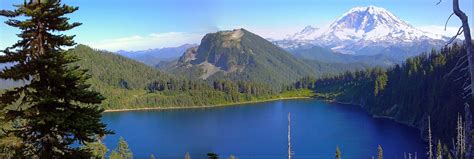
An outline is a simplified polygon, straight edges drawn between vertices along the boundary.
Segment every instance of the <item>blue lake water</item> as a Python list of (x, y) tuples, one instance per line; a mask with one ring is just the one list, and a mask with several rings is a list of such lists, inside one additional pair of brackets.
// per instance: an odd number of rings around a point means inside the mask
[(366, 159), (376, 155), (377, 151), (377, 145), (382, 145), (385, 159), (403, 158), (404, 152), (417, 153), (418, 158), (424, 158), (426, 145), (419, 136), (419, 131), (387, 119), (381, 119), (373, 118), (358, 106), (331, 103), (310, 99), (302, 99), (300, 100), (289, 100), (211, 108), (121, 112), (105, 113), (102, 120), (107, 124), (108, 128), (115, 131), (116, 135), (110, 135), (105, 138), (105, 143), (109, 149), (114, 149), (120, 136), (125, 138), (133, 152), (135, 158), (146, 158), (153, 154), (157, 158), (183, 158), (188, 151), (192, 158), (205, 158), (207, 152), (215, 152), (223, 158), (227, 158), (231, 154), (241, 159), (250, 158), (275, 159), (287, 157), (287, 114), (291, 111), (291, 124), (292, 148), (295, 158), (318, 158), (325, 159), (334, 158), (336, 146), (340, 147), (344, 159)]

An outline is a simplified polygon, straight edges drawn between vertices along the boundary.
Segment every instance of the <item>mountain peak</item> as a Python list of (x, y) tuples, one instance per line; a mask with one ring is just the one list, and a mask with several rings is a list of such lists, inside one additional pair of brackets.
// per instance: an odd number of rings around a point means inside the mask
[(310, 25), (306, 26), (300, 33), (309, 33), (319, 29), (319, 28), (314, 27)]
[[(251, 32), (244, 29), (235, 29), (228, 31), (220, 31), (216, 33), (209, 33), (204, 36), (198, 48), (187, 51), (173, 69), (181, 70), (188, 73), (198, 69), (191, 76), (203, 79), (215, 78), (241, 79), (255, 81), (274, 83), (282, 83), (296, 79), (295, 77), (300, 77), (312, 73), (312, 68), (305, 63), (297, 59), (287, 52), (261, 37)], [(279, 71), (286, 72), (285, 74), (278, 74)], [(266, 77), (272, 77), (271, 79)]]
[(402, 20), (385, 9), (380, 7), (372, 6), (368, 6), (366, 7), (356, 7), (351, 9), (332, 24), (331, 24), (330, 28), (335, 29), (355, 29), (356, 32), (361, 31), (365, 32), (369, 32), (380, 27), (387, 29), (404, 28), (412, 28), (412, 26)]
[(386, 9), (379, 7), (371, 5), (367, 6), (362, 6), (354, 7), (348, 11), (348, 13), (355, 12), (365, 12), (365, 11), (369, 12), (373, 12), (377, 11), (382, 12), (387, 11)]
[[(375, 6), (365, 6), (361, 7), (354, 7), (333, 22), (329, 27), (322, 29), (312, 29), (312, 27), (306, 27), (302, 30), (277, 43), (282, 47), (289, 48), (312, 45), (317, 45), (329, 48), (337, 52), (351, 54), (372, 54), (383, 53), (385, 49), (391, 49), (409, 46), (426, 45), (430, 49), (446, 40), (448, 38), (441, 35), (426, 32), (414, 27), (384, 8)], [(368, 49), (370, 47), (376, 48), (375, 51)]]

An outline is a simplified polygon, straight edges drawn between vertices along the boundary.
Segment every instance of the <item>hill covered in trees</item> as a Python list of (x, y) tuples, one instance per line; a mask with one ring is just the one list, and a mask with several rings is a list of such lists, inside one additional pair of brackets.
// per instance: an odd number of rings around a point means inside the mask
[(321, 77), (335, 75), (347, 71), (354, 71), (358, 69), (364, 69), (376, 66), (388, 67), (397, 62), (383, 55), (369, 56), (356, 56), (339, 54), (317, 46), (302, 49), (286, 50), (279, 47), (259, 36), (244, 29), (235, 29), (231, 31), (221, 31), (214, 33), (210, 33), (203, 37), (200, 45), (186, 50), (178, 60), (169, 62), (161, 62), (157, 67), (171, 74), (177, 74), (189, 79), (217, 80), (222, 79), (237, 81), (247, 81), (263, 83), (268, 83), (274, 88), (279, 89), (282, 84), (288, 84), (302, 77), (311, 75)]
[(425, 133), (428, 126), (427, 118), (431, 117), (432, 130), (435, 137), (442, 139), (443, 143), (452, 143), (452, 138), (456, 133), (456, 124), (458, 115), (464, 116), (464, 102), (473, 100), (469, 97), (464, 100), (463, 87), (464, 81), (459, 79), (463, 78), (465, 72), (459, 71), (451, 72), (460, 58), (462, 58), (465, 51), (463, 47), (455, 44), (451, 47), (445, 48), (439, 51), (434, 50), (430, 53), (426, 53), (406, 60), (403, 64), (395, 66), (389, 69), (374, 68), (363, 71), (349, 72), (333, 77), (317, 80), (313, 78), (303, 78), (287, 89), (307, 88), (315, 90), (319, 98), (360, 105), (375, 116), (391, 118), (395, 120), (418, 128)]
[(346, 67), (339, 70), (343, 71), (348, 69), (346, 68), (357, 68), (382, 67), (389, 67), (401, 62), (402, 62), (391, 57), (387, 55), (382, 54), (372, 55), (356, 55), (344, 54), (335, 52), (328, 48), (324, 48), (320, 46), (313, 46), (305, 48), (289, 49), (288, 51), (296, 57), (301, 59), (308, 60), (317, 61), (313, 63), (329, 63), (350, 65), (353, 67)]
[(177, 63), (169, 72), (179, 72), (187, 75), (192, 79), (205, 79), (209, 80), (222, 79), (228, 79), (234, 81), (243, 81), (262, 82), (280, 86), (281, 84), (291, 82), (302, 76), (310, 75), (314, 72), (311, 66), (296, 58), (284, 50), (274, 45), (270, 42), (244, 29), (236, 29), (232, 31), (222, 31), (215, 33), (209, 33), (203, 38), (199, 47), (194, 50), (188, 50), (180, 59)]
[[(242, 81), (234, 81), (222, 79), (210, 80), (206, 81), (200, 80), (191, 80), (167, 74), (157, 69), (124, 57), (109, 52), (96, 50), (84, 45), (78, 45), (77, 47), (68, 51), (69, 53), (77, 56), (81, 60), (74, 64), (88, 70), (92, 78), (89, 81), (93, 89), (103, 94), (106, 98), (102, 105), (106, 109), (156, 108), (202, 106), (228, 104), (261, 100), (265, 100), (286, 97), (300, 96), (303, 94), (293, 93), (281, 93), (272, 89), (270, 85), (256, 82)], [(303, 92), (307, 97), (311, 94), (307, 92)]]

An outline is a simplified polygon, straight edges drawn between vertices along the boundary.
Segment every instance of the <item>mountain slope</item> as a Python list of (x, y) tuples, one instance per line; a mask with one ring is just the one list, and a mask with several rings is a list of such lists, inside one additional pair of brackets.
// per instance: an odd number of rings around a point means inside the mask
[(273, 84), (280, 84), (292, 81), (303, 76), (312, 74), (313, 70), (309, 65), (297, 59), (287, 52), (261, 37), (250, 32), (244, 29), (236, 29), (232, 31), (223, 31), (208, 34), (203, 38), (199, 47), (187, 51), (169, 71), (183, 73), (194, 78), (207, 79), (225, 79), (263, 82)]
[(285, 94), (281, 94), (271, 89), (267, 84), (251, 82), (234, 82), (227, 80), (218, 80), (211, 84), (200, 80), (191, 80), (177, 77), (164, 73), (157, 69), (144, 64), (113, 53), (95, 50), (84, 45), (79, 45), (75, 48), (67, 51), (76, 56), (81, 60), (70, 65), (78, 65), (83, 69), (87, 69), (91, 77), (87, 82), (91, 85), (91, 89), (100, 92), (107, 99), (102, 103), (102, 107), (106, 109), (139, 109), (175, 107), (193, 107), (217, 105), (230, 104), (234, 104), (240, 102), (247, 102), (272, 99), (287, 97), (300, 96), (299, 92), (290, 92)]
[[(455, 44), (450, 48), (443, 49), (437, 52), (435, 51), (429, 54), (425, 54), (410, 58), (403, 63), (387, 70), (375, 69), (337, 76), (317, 81), (314, 88), (322, 97), (341, 102), (357, 104), (360, 105), (373, 115), (387, 117), (395, 120), (418, 128), (423, 132), (427, 131), (427, 118), (431, 117), (431, 126), (434, 138), (440, 138), (443, 143), (451, 143), (456, 130), (455, 128), (457, 117), (460, 112), (463, 117), (465, 99), (463, 97), (467, 97), (463, 89), (465, 71), (460, 70), (451, 72), (465, 52), (463, 47)], [(472, 103), (472, 98), (466, 100)]]
[(165, 73), (136, 61), (109, 52), (99, 51), (93, 49), (87, 46), (83, 45), (78, 45), (76, 48), (69, 50), (70, 53), (75, 55), (81, 60), (77, 62), (78, 65), (84, 68), (89, 70), (89, 72), (92, 76), (92, 80), (97, 82), (99, 81), (107, 85), (119, 88), (138, 89), (143, 89), (150, 83), (156, 80), (170, 78), (170, 76)]
[(338, 53), (331, 50), (332, 49), (325, 48), (318, 46), (314, 46), (310, 48), (302, 48), (289, 50), (293, 55), (299, 58), (307, 60), (312, 60), (327, 63), (351, 64), (355, 67), (359, 65), (374, 67), (378, 66), (383, 67), (387, 67), (392, 66), (398, 63), (402, 63), (399, 61), (382, 54), (374, 55), (362, 55), (358, 56)]
[(399, 58), (404, 58), (418, 54), (422, 52), (429, 51), (433, 48), (440, 48), (448, 38), (443, 36), (426, 32), (416, 28), (401, 19), (383, 8), (372, 6), (366, 7), (356, 7), (352, 9), (331, 24), (328, 28), (322, 29), (317, 29), (310, 26), (295, 34), (283, 40), (275, 42), (284, 48), (295, 48), (311, 44), (330, 48), (334, 51), (347, 54), (362, 55), (368, 55), (385, 54)]

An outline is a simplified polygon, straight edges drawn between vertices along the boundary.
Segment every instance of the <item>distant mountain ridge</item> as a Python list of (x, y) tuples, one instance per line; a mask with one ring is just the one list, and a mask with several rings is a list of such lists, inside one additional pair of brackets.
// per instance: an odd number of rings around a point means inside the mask
[(335, 52), (328, 48), (324, 48), (319, 46), (313, 46), (311, 48), (307, 48), (293, 49), (288, 51), (294, 55), (294, 56), (301, 59), (310, 60), (328, 63), (339, 64), (352, 64), (354, 68), (358, 66), (355, 65), (361, 64), (367, 67), (389, 67), (402, 62), (383, 54), (371, 55), (360, 55), (358, 56), (354, 55), (342, 54)]
[(176, 47), (172, 47), (158, 48), (145, 50), (133, 51), (127, 51), (121, 50), (117, 51), (117, 54), (127, 57), (146, 64), (152, 66), (154, 66), (163, 61), (171, 61), (176, 59), (180, 57), (184, 51), (188, 49), (189, 48), (197, 46), (197, 44), (184, 44)]
[(289, 36), (282, 40), (273, 42), (283, 48), (292, 49), (311, 45), (315, 45), (329, 48), (339, 53), (359, 55), (367, 55), (386, 54), (395, 57), (406, 57), (411, 56), (443, 46), (449, 38), (441, 35), (426, 32), (414, 27), (385, 9), (374, 6), (369, 6), (365, 7), (357, 7), (353, 8), (335, 21), (327, 28), (321, 29), (310, 26), (306, 27), (301, 31)]

